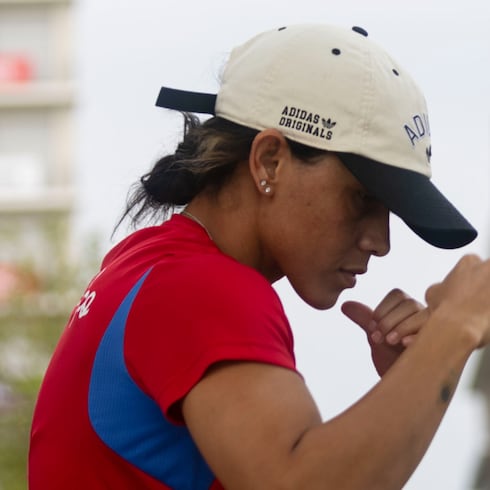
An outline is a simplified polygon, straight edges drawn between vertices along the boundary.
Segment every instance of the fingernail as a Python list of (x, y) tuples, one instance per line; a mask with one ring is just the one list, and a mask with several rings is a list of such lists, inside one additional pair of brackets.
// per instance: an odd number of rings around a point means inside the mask
[(374, 332), (375, 331), (377, 326), (377, 322), (375, 320), (371, 320), (367, 327), (370, 332)]
[(386, 338), (387, 342), (391, 344), (395, 344), (398, 342), (399, 338), (399, 336), (397, 332), (390, 332), (387, 336)]
[(412, 344), (415, 338), (413, 337), (415, 336), (407, 336), (402, 339), (402, 343), (404, 347), (407, 347)]
[(378, 344), (382, 342), (383, 338), (382, 332), (376, 331), (371, 334), (371, 338), (374, 342)]

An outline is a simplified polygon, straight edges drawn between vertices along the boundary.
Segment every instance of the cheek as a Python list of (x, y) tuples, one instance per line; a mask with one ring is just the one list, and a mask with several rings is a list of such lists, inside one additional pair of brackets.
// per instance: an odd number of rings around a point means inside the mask
[[(322, 309), (328, 308), (334, 305), (340, 293), (346, 286), (342, 280), (342, 276), (339, 272), (340, 268), (345, 265), (347, 252), (352, 249), (352, 244), (346, 240), (342, 242), (337, 235), (314, 233), (308, 234), (302, 233), (301, 237), (297, 240), (294, 247), (286, 250), (286, 244), (282, 250), (281, 266), (284, 273), (293, 287), (303, 300), (315, 308)], [(284, 239), (283, 244), (288, 243)]]
[(286, 275), (288, 270), (300, 277), (309, 277), (320, 274), (325, 274), (339, 267), (346, 253), (354, 248), (356, 240), (356, 230), (338, 214), (329, 209), (314, 205), (311, 199), (305, 199), (301, 202), (289, 207), (281, 207), (279, 212), (271, 213), (264, 222), (266, 227), (262, 232), (267, 238), (267, 247)]
[(289, 240), (282, 239), (283, 248), (281, 258), (281, 266), (284, 273), (299, 296), (308, 304), (314, 308), (322, 310), (330, 308), (336, 303), (341, 292), (348, 286), (339, 270), (346, 263), (346, 259), (355, 249), (355, 233), (348, 227), (342, 226), (334, 220), (325, 224), (300, 231), (296, 236), (293, 247), (286, 251), (286, 244), (291, 244)]

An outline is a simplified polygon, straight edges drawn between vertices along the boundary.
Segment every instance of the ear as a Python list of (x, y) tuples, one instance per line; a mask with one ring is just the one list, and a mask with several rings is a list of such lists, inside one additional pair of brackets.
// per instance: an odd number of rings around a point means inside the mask
[(260, 193), (272, 195), (274, 187), (277, 183), (279, 178), (281, 169), (286, 160), (291, 159), (291, 153), (285, 137), (276, 129), (267, 129), (260, 132), (254, 139), (251, 148), (249, 158), (249, 165), (251, 174), (256, 186)]

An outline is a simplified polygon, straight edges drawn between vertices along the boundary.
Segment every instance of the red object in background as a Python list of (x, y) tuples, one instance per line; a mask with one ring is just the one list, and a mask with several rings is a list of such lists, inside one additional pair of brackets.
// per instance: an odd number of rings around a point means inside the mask
[(39, 282), (33, 273), (25, 271), (14, 265), (0, 262), (0, 305), (7, 302), (10, 299), (18, 295), (32, 294), (39, 291)]
[(0, 53), (0, 82), (20, 82), (32, 80), (33, 72), (32, 64), (26, 56), (14, 54)]

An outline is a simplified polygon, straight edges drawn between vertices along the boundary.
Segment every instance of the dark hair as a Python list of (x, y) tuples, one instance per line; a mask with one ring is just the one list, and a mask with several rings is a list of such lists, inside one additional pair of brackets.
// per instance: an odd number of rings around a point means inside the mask
[[(202, 123), (194, 114), (184, 113), (184, 137), (174, 153), (160, 158), (149, 172), (143, 175), (130, 191), (124, 213), (116, 226), (116, 230), (125, 218), (130, 217), (132, 225), (136, 227), (143, 220), (151, 221), (164, 219), (177, 207), (186, 205), (203, 190), (217, 192), (234, 172), (238, 163), (247, 161), (252, 143), (259, 131), (229, 121), (218, 117), (213, 117)], [(325, 151), (287, 140), (294, 156), (303, 161), (307, 162), (325, 153)]]

